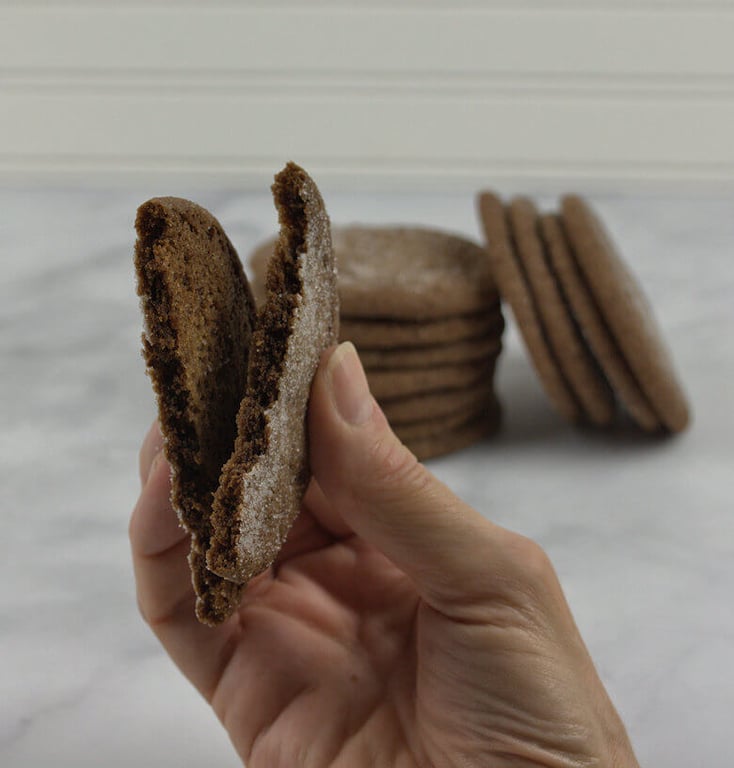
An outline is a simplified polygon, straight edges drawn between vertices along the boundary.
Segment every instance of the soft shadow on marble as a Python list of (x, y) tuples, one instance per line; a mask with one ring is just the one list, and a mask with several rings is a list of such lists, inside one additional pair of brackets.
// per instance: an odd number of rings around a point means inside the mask
[[(141, 324), (132, 273), (133, 221), (137, 204), (156, 194), (180, 194), (208, 206), (220, 219), (243, 256), (277, 227), (270, 196), (184, 188), (124, 190), (0, 190), (0, 251), (4, 273), (0, 286), (0, 484), (4, 526), (0, 546), (0, 764), (5, 768), (36, 766), (236, 766), (238, 762), (225, 734), (205, 704), (169, 662), (137, 615), (127, 540), (128, 516), (138, 494), (137, 449), (155, 411), (139, 352)], [(430, 464), (434, 471), (460, 495), (494, 520), (539, 540), (554, 561), (583, 634), (632, 735), (642, 765), (727, 767), (731, 757), (728, 721), (734, 709), (734, 521), (729, 477), (733, 463), (734, 297), (734, 219), (730, 200), (697, 199), (598, 198), (598, 206), (652, 298), (695, 406), (692, 431), (666, 442), (641, 439), (625, 430), (610, 436), (570, 428), (551, 410), (511, 323), (497, 384), (505, 410), (504, 428), (496, 438)], [(461, 195), (346, 194), (324, 190), (334, 222), (423, 223), (479, 237), (472, 199)]]

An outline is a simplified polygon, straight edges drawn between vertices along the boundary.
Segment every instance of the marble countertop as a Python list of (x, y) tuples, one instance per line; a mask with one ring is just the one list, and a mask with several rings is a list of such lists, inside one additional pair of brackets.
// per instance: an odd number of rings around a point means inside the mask
[[(3, 531), (0, 540), (0, 759), (3, 768), (238, 765), (228, 739), (209, 709), (169, 661), (137, 614), (127, 540), (127, 518), (137, 496), (137, 447), (155, 412), (139, 349), (140, 319), (132, 272), (133, 218), (137, 203), (157, 193), (193, 197), (217, 214), (242, 254), (276, 227), (269, 196), (177, 186), (160, 189), (0, 189), (0, 490)], [(642, 766), (726, 768), (734, 763), (731, 727), (734, 710), (734, 510), (731, 479), (734, 462), (734, 210), (731, 199), (669, 197), (598, 197), (596, 203), (650, 295), (694, 405), (695, 421), (689, 433), (663, 443), (624, 435), (595, 435), (568, 427), (551, 410), (510, 322), (497, 385), (505, 411), (505, 430), (492, 441), (431, 463), (433, 470), (458, 493), (492, 519), (538, 540), (553, 558), (584, 638), (629, 729)], [(470, 194), (361, 194), (324, 190), (333, 221), (417, 222), (479, 236)]]

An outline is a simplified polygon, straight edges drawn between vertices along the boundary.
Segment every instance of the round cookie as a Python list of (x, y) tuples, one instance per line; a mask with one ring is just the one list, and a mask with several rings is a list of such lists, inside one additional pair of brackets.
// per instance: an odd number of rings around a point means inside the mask
[(523, 274), (521, 265), (517, 257), (505, 207), (499, 197), (490, 192), (482, 192), (478, 200), (479, 212), (486, 238), (490, 263), (502, 297), (510, 305), (529, 354), (546, 392), (557, 409), (568, 421), (577, 422), (582, 418), (583, 413), (551, 352), (544, 336), (542, 325)]
[(251, 342), (248, 369), (247, 392), (237, 416), (238, 431), (233, 454), (223, 468), (220, 483), (214, 497), (212, 515), (213, 535), (207, 555), (207, 565), (212, 571), (236, 583), (243, 583), (272, 565), (298, 512), (309, 478), (306, 415), (311, 383), (323, 350), (337, 343), (338, 315), (335, 267), (330, 237), (330, 225), (320, 193), (312, 179), (301, 168), (290, 162), (275, 178), (273, 193), (281, 225), (281, 234), (266, 279), (266, 301), (259, 311), (258, 325)]
[(583, 333), (600, 366), (616, 394), (636, 423), (646, 431), (656, 431), (661, 427), (647, 399), (640, 389), (630, 369), (605, 323), (575, 260), (559, 217), (551, 214), (541, 216), (541, 229), (548, 248), (548, 255), (557, 279)]
[(484, 381), (491, 382), (494, 374), (494, 361), (437, 367), (425, 369), (365, 370), (370, 390), (379, 403), (384, 399), (400, 397), (434, 391), (460, 389)]
[(357, 350), (364, 366), (372, 369), (417, 368), (426, 368), (438, 365), (445, 365), (493, 359), (501, 352), (501, 333), (502, 325), (498, 322), (498, 332), (475, 339), (424, 347), (401, 347), (390, 349), (375, 349), (365, 348)]
[(369, 320), (357, 319), (342, 315), (340, 327), (340, 341), (350, 340), (359, 349), (373, 348), (384, 349), (392, 349), (398, 347), (425, 347), (480, 338), (495, 333), (501, 316), (499, 304), (495, 303), (484, 312), (467, 315), (459, 315), (432, 321), (418, 322), (378, 319)]
[(457, 411), (467, 411), (484, 407), (489, 407), (496, 399), (493, 389), (492, 380), (488, 379), (467, 387), (451, 390), (444, 390), (381, 400), (380, 406), (388, 421), (394, 425), (413, 422), (428, 418), (439, 418), (453, 413)]
[(539, 231), (539, 214), (532, 202), (526, 198), (516, 198), (509, 204), (509, 218), (517, 254), (527, 286), (549, 350), (588, 420), (596, 426), (609, 426), (615, 418), (615, 401), (611, 390), (589, 350), (562, 295), (560, 288), (547, 260), (543, 240)]
[(670, 432), (681, 432), (689, 422), (689, 407), (665, 342), (643, 290), (622, 259), (602, 223), (588, 204), (581, 197), (570, 195), (563, 198), (561, 216), (573, 253), (606, 326), (609, 330), (640, 388), (663, 427)]
[[(479, 312), (497, 300), (497, 293), (484, 250), (477, 244), (461, 236), (421, 227), (375, 227), (353, 225), (332, 227), (332, 241), (339, 270), (338, 291), (343, 314), (352, 317), (422, 320)], [(250, 260), (257, 283), (272, 249), (272, 241), (268, 241), (256, 249)]]
[(463, 425), (452, 430), (443, 433), (406, 441), (406, 445), (421, 462), (457, 451), (479, 442), (483, 438), (492, 434), (499, 428), (499, 415), (491, 414), (480, 419), (474, 419)]

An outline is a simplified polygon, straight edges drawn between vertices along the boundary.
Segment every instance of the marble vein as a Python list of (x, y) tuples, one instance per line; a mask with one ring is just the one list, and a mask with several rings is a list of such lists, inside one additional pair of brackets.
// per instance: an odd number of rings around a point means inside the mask
[[(237, 759), (214, 716), (169, 662), (137, 615), (127, 541), (127, 521), (137, 494), (137, 447), (155, 411), (139, 352), (141, 323), (132, 274), (133, 218), (138, 202), (160, 193), (188, 196), (213, 209), (243, 255), (277, 228), (270, 196), (172, 185), (162, 189), (0, 189), (0, 499), (3, 518), (0, 561), (0, 764), (5, 768), (46, 766), (237, 766)], [(510, 323), (498, 384), (507, 417), (499, 438), (432, 464), (441, 478), (488, 517), (537, 539), (550, 553), (596, 663), (626, 721), (643, 765), (722, 767), (731, 765), (730, 720), (734, 704), (734, 523), (730, 475), (734, 460), (734, 345), (730, 339), (734, 321), (734, 219), (731, 199), (669, 197), (599, 197), (596, 202), (650, 295), (695, 405), (692, 431), (666, 444), (644, 439), (625, 429), (604, 437), (568, 428), (550, 409)], [(324, 193), (333, 222), (421, 223), (479, 237), (471, 197), (427, 192), (379, 195), (326, 189)]]

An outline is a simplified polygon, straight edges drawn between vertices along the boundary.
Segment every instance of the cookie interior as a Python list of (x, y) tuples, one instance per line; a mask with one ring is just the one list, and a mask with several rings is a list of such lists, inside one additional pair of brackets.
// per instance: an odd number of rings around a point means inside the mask
[(245, 390), (249, 346), (255, 319), (254, 303), (238, 255), (216, 219), (200, 206), (185, 200), (171, 197), (151, 199), (139, 208), (136, 220), (137, 238), (135, 253), (135, 264), (145, 323), (143, 352), (158, 400), (159, 413), (166, 454), (172, 468), (172, 501), (185, 528), (192, 534), (190, 561), (199, 619), (207, 623), (217, 623), (239, 600), (240, 589), (206, 570), (203, 555), (211, 539), (210, 510), (221, 470), (233, 450), (236, 432), (236, 417)]
[(276, 178), (273, 191), (282, 229), (267, 273), (265, 302), (258, 315), (258, 328), (252, 336), (246, 395), (237, 418), (238, 430), (234, 451), (224, 468), (214, 502), (212, 519), (215, 534), (206, 557), (210, 569), (227, 578), (243, 584), (272, 563), (297, 512), (310, 473), (308, 468), (305, 417), (310, 384), (322, 350), (336, 341), (338, 308), (329, 223), (318, 189), (304, 171), (290, 163)]

